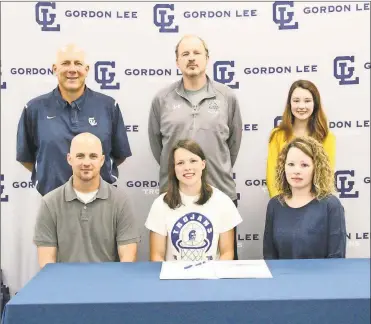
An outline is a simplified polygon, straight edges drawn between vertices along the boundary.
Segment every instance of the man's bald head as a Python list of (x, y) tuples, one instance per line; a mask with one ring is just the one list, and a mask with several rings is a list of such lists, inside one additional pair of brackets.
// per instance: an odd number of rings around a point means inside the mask
[(61, 47), (57, 50), (56, 57), (56, 62), (57, 64), (61, 62), (67, 58), (72, 57), (76, 59), (78, 59), (85, 64), (86, 62), (86, 54), (84, 50), (80, 47), (75, 44), (71, 43)]
[(99, 138), (93, 134), (87, 132), (85, 133), (81, 133), (77, 135), (72, 139), (70, 147), (70, 153), (80, 150), (84, 147), (95, 148), (102, 154), (103, 154), (102, 146), (101, 142)]
[(73, 171), (73, 175), (82, 181), (87, 182), (95, 179), (100, 176), (100, 170), (104, 163), (105, 159), (102, 150), (102, 143), (98, 137), (90, 133), (81, 133), (72, 139), (70, 147), (70, 151), (67, 156), (67, 161), (71, 166)]

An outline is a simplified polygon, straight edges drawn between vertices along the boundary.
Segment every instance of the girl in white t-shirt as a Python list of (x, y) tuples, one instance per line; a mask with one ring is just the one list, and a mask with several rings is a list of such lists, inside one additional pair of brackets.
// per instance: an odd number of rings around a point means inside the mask
[(206, 179), (207, 172), (206, 159), (202, 150), (198, 144), (191, 140), (180, 140), (171, 151), (169, 155), (168, 180), (168, 191), (160, 195), (153, 203), (145, 225), (150, 231), (150, 257), (151, 261), (179, 260), (188, 261), (213, 260), (234, 260), (234, 227), (241, 223), (242, 219), (232, 200), (220, 190), (207, 184)]

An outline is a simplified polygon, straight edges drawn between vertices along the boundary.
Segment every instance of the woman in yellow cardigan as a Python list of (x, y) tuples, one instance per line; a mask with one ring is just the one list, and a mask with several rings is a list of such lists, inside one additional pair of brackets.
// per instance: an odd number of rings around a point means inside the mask
[(334, 134), (329, 131), (327, 119), (322, 107), (320, 95), (316, 86), (311, 82), (307, 80), (299, 80), (294, 82), (291, 86), (288, 94), (287, 101), (280, 125), (271, 132), (269, 142), (266, 177), (267, 185), (270, 197), (274, 197), (279, 193), (275, 184), (275, 176), (277, 160), (279, 154), (286, 143), (294, 137), (305, 135), (310, 136), (322, 143), (325, 150), (329, 157), (332, 169), (335, 170), (335, 150), (336, 142)]

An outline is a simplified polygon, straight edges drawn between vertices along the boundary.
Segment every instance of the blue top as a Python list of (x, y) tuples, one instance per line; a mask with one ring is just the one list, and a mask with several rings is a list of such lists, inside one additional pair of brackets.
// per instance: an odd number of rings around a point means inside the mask
[(295, 259), (338, 258), (344, 258), (346, 249), (346, 230), (344, 213), (344, 209), (337, 197), (332, 195), (320, 200), (315, 199), (300, 208), (291, 208), (285, 203), (281, 203), (276, 196), (269, 201), (267, 209), (263, 248), (264, 259)]
[(67, 182), (72, 174), (72, 169), (66, 160), (72, 138), (80, 133), (89, 132), (100, 138), (105, 156), (105, 162), (101, 170), (101, 177), (109, 183), (114, 183), (118, 176), (118, 170), (114, 159), (121, 159), (131, 156), (131, 152), (123, 119), (119, 106), (112, 97), (94, 91), (86, 87), (83, 95), (70, 104), (63, 99), (58, 87), (51, 92), (32, 99), (24, 108), (18, 125), (17, 140), (17, 161), (36, 163), (32, 173), (32, 180), (40, 194), (44, 195)]

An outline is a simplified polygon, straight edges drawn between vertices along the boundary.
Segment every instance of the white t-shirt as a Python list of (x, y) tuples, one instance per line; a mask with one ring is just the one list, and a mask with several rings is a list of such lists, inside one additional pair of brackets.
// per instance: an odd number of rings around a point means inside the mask
[(232, 200), (226, 195), (218, 189), (213, 187), (213, 194), (206, 204), (202, 205), (198, 205), (194, 203), (198, 198), (198, 196), (187, 196), (181, 192), (180, 193), (183, 205), (175, 210), (171, 209), (163, 200), (165, 193), (159, 196), (153, 203), (145, 225), (148, 229), (159, 234), (167, 237), (166, 261), (177, 260), (189, 261), (210, 260), (215, 260), (219, 259), (219, 253), (218, 246), (220, 234), (229, 231), (243, 221)]
[(98, 191), (98, 190), (93, 191), (88, 193), (85, 193), (78, 191), (74, 188), (73, 188), (78, 198), (86, 204), (92, 201), (95, 197)]

